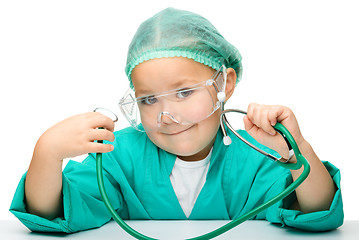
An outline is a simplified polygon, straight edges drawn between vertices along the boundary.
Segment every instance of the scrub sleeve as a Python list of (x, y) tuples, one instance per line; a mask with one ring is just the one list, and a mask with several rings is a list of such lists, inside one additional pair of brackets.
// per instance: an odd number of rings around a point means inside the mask
[[(101, 226), (109, 221), (111, 217), (103, 202), (98, 189), (95, 165), (95, 160), (93, 155), (88, 155), (90, 156), (81, 163), (73, 161), (69, 162), (63, 172), (63, 215), (51, 220), (46, 219), (29, 213), (27, 213), (25, 202), (25, 184), (26, 172), (22, 177), (16, 191), (11, 205), (10, 210), (22, 223), (32, 231), (47, 232), (61, 232), (70, 233), (93, 228)], [(104, 177), (105, 185), (109, 198), (115, 209), (122, 209), (123, 199), (117, 182), (104, 170)]]
[[(287, 226), (308, 231), (326, 231), (338, 228), (342, 225), (344, 220), (343, 205), (340, 183), (340, 171), (335, 166), (328, 162), (323, 161), (324, 164), (331, 176), (337, 188), (329, 210), (309, 213), (304, 213), (300, 211), (288, 209), (295, 199), (295, 194), (293, 193), (284, 200), (269, 208), (265, 211), (259, 214), (257, 217), (261, 217), (273, 223), (279, 223), (283, 226)], [(292, 182), (292, 178), (290, 174), (286, 179), (278, 181), (271, 188), (268, 192), (266, 199), (267, 200), (272, 198)]]

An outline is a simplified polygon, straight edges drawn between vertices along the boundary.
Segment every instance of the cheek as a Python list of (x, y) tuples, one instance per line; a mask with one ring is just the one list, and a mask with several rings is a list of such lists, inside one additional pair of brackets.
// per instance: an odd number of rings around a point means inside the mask
[(143, 119), (141, 115), (141, 121), (142, 125), (144, 128), (146, 132), (150, 132), (156, 130), (158, 127), (156, 116), (147, 117), (143, 117)]
[(203, 114), (210, 111), (208, 110), (212, 110), (211, 108), (207, 108), (207, 109), (201, 105), (199, 104), (193, 104), (195, 105), (191, 106), (187, 109), (187, 113), (193, 116), (197, 116), (197, 117), (202, 115), (202, 116), (206, 114)]
[(204, 123), (205, 122), (211, 118), (212, 116), (208, 117), (210, 118), (204, 119), (213, 111), (213, 107), (212, 106), (206, 107), (201, 106), (203, 105), (197, 104), (193, 106), (186, 111), (187, 116), (186, 116), (190, 122), (201, 122), (200, 124)]
[(154, 123), (148, 120), (148, 117), (146, 122), (146, 118), (141, 118), (141, 121), (142, 125), (147, 133), (148, 129), (149, 130), (154, 128)]

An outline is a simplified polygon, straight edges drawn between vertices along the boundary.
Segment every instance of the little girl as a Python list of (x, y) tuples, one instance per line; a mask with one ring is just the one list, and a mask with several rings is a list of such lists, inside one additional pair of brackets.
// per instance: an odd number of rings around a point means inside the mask
[[(302, 170), (288, 170), (280, 167), (230, 134), (233, 142), (230, 146), (223, 145), (223, 133), (219, 130), (220, 102), (230, 98), (242, 74), (241, 57), (237, 49), (223, 38), (209, 21), (194, 13), (168, 8), (142, 23), (130, 44), (126, 69), (131, 88), (121, 100), (120, 105), (123, 112), (133, 127), (113, 133), (115, 125), (110, 118), (95, 112), (80, 114), (69, 118), (48, 129), (38, 140), (28, 172), (22, 177), (9, 210), (32, 231), (64, 232), (69, 233), (98, 227), (110, 221), (111, 217), (102, 201), (97, 185), (94, 153), (103, 152), (103, 163), (105, 184), (110, 200), (122, 219), (235, 219), (275, 196), (299, 176)], [(287, 107), (250, 104), (244, 121), (245, 130), (238, 130), (241, 135), (255, 142), (262, 149), (288, 158), (288, 149), (285, 142), (273, 127), (278, 122), (282, 123), (292, 134), (300, 149), (311, 165), (311, 173), (302, 185), (291, 195), (259, 214), (254, 218), (312, 231), (323, 231), (338, 228), (343, 222), (343, 208), (340, 187), (340, 174), (338, 169), (329, 163), (320, 161), (309, 144), (302, 135), (293, 112)], [(71, 161), (62, 172), (63, 159), (80, 155), (90, 153), (82, 163)], [(95, 140), (106, 140), (104, 145)], [(219, 98), (218, 91), (223, 93)]]

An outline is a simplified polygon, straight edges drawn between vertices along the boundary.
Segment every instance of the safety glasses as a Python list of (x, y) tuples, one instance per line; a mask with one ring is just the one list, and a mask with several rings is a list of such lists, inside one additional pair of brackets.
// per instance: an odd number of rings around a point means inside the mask
[(133, 90), (130, 88), (120, 100), (119, 107), (131, 126), (140, 131), (150, 132), (151, 131), (163, 130), (169, 133), (179, 127), (185, 125), (190, 125), (195, 124), (211, 116), (215, 111), (219, 109), (225, 97), (224, 93), (226, 84), (226, 69), (223, 65), (210, 79), (191, 85), (159, 93), (136, 97)]

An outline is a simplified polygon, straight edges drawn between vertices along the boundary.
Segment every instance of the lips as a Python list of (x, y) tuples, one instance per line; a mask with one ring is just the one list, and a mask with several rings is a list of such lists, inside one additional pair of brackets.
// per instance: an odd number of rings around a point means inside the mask
[(179, 130), (175, 131), (170, 131), (167, 133), (168, 132), (164, 132), (164, 134), (169, 135), (177, 135), (187, 131), (187, 130), (191, 129), (194, 125), (190, 126), (190, 127), (183, 130), (177, 131)]

